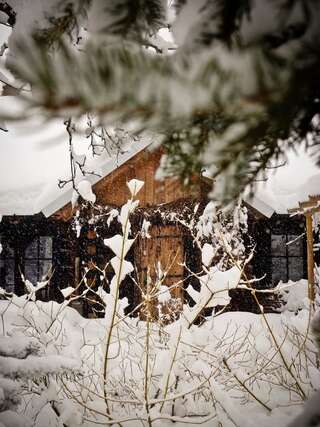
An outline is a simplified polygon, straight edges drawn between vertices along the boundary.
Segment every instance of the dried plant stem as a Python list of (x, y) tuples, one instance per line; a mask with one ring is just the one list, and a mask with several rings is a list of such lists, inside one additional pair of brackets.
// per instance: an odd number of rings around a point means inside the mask
[[(173, 367), (176, 357), (177, 353), (181, 338), (182, 330), (181, 326), (180, 328), (179, 335), (177, 341), (174, 351), (173, 357), (172, 357), (169, 370), (167, 377), (164, 391), (163, 395), (163, 399), (165, 399), (166, 399), (169, 387), (170, 376), (172, 371)], [(163, 401), (160, 407), (160, 412), (162, 411), (165, 401), (166, 400), (163, 400)]]
[(236, 374), (232, 372), (232, 371), (228, 364), (226, 359), (224, 357), (223, 359), (223, 363), (229, 372), (246, 391), (260, 404), (268, 411), (271, 412), (271, 408), (268, 406), (263, 402), (246, 386), (244, 382), (240, 380)]
[(116, 290), (114, 297), (114, 304), (113, 304), (111, 320), (107, 334), (106, 347), (104, 358), (103, 379), (104, 383), (103, 384), (104, 398), (107, 410), (110, 415), (110, 409), (108, 400), (106, 387), (107, 379), (108, 368), (109, 354), (112, 334), (115, 322), (119, 293), (119, 289), (121, 281), (121, 277), (123, 265), (125, 250), (125, 245), (126, 239), (129, 220), (129, 211), (125, 223), (123, 232), (124, 232), (122, 241), (121, 250), (119, 269), (117, 273)]
[(148, 424), (149, 427), (152, 427), (152, 423), (150, 415), (150, 411), (148, 395), (148, 390), (149, 382), (148, 384), (149, 371), (149, 367), (150, 345), (150, 313), (149, 308), (150, 310), (148, 296), (149, 298), (148, 285), (147, 288), (147, 302), (146, 307), (147, 311), (146, 320), (146, 339), (145, 343), (146, 351), (145, 364), (145, 368), (144, 377), (145, 375), (144, 384), (144, 395), (145, 403), (144, 403), (147, 416), (147, 420)]
[(239, 262), (235, 259), (233, 255), (229, 250), (226, 244), (225, 244), (223, 236), (222, 237), (220, 232), (220, 235), (224, 244), (225, 249), (233, 263), (240, 270), (242, 277), (243, 275), (244, 280), (247, 285), (251, 290), (251, 294), (255, 301), (266, 326), (275, 345), (279, 355), (286, 369), (294, 381), (299, 394), (304, 401), (306, 398), (306, 394), (292, 371), (291, 367), (287, 361), (275, 336), (268, 320), (267, 319), (263, 309), (257, 297), (255, 290), (252, 286), (243, 268), (239, 264)]

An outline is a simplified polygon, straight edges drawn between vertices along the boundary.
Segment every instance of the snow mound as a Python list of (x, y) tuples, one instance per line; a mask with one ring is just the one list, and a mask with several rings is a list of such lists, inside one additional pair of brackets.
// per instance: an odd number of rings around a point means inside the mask
[(310, 303), (308, 297), (308, 281), (303, 279), (297, 282), (289, 281), (288, 283), (288, 287), (280, 291), (280, 294), (284, 303), (284, 304), (281, 310), (284, 311), (296, 312), (299, 310), (308, 308)]

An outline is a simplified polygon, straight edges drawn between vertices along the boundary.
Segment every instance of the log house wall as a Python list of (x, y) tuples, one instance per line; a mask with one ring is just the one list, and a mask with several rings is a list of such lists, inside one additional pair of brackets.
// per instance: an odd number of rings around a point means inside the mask
[[(209, 188), (208, 183), (200, 179), (196, 180), (193, 185), (188, 187), (183, 185), (178, 177), (167, 177), (160, 181), (155, 179), (156, 174), (163, 151), (159, 149), (155, 151), (151, 151), (145, 149), (116, 169), (93, 186), (93, 191), (96, 195), (96, 204), (104, 206), (114, 206), (119, 207), (126, 203), (130, 195), (128, 188), (126, 183), (132, 179), (138, 179), (144, 181), (144, 185), (137, 196), (140, 208), (172, 202), (189, 197), (198, 197)], [(53, 214), (53, 217), (67, 221), (72, 217), (72, 209), (70, 203)]]

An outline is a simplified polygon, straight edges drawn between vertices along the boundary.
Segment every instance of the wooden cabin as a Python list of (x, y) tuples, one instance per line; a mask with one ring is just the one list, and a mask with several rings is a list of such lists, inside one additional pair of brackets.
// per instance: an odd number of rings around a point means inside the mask
[[(36, 282), (46, 275), (51, 277), (50, 286), (42, 291), (40, 297), (47, 299), (62, 299), (60, 289), (69, 286), (74, 286), (81, 280), (84, 270), (95, 264), (102, 269), (113, 254), (103, 243), (103, 239), (109, 237), (120, 228), (116, 220), (111, 227), (106, 227), (106, 221), (112, 208), (119, 208), (128, 200), (129, 192), (126, 183), (134, 178), (144, 181), (144, 186), (138, 195), (140, 203), (137, 213), (132, 220), (133, 227), (141, 228), (143, 220), (147, 218), (151, 225), (148, 231), (150, 239), (138, 239), (126, 258), (135, 262), (140, 283), (146, 281), (148, 266), (152, 266), (150, 271), (151, 277), (156, 275), (156, 263), (149, 260), (159, 260), (162, 266), (169, 267), (166, 284), (181, 281), (187, 287), (190, 283), (197, 288), (197, 280), (188, 274), (188, 270), (199, 272), (201, 267), (201, 253), (193, 244), (192, 238), (186, 229), (173, 219), (171, 213), (178, 212), (182, 215), (192, 213), (197, 203), (200, 214), (207, 203), (207, 194), (211, 187), (207, 180), (202, 177), (196, 179), (192, 186), (186, 187), (175, 176), (159, 181), (155, 178), (162, 153), (160, 149), (150, 151), (148, 143), (136, 144), (135, 148), (106, 163), (102, 171), (102, 177), (90, 176), (97, 199), (95, 203), (101, 207), (95, 213), (95, 220), (90, 215), (90, 209), (87, 210), (87, 220), (83, 221), (83, 216), (77, 218), (71, 204), (72, 190), (64, 190), (55, 199), (47, 201), (41, 208), (39, 213), (29, 216), (5, 215), (0, 224), (0, 237), (3, 249), (0, 255), (0, 286), (9, 292), (14, 291), (18, 294), (24, 293), (24, 286), (21, 277), (21, 272), (32, 282)], [(303, 235), (305, 225), (303, 217), (298, 216), (293, 220), (289, 220), (289, 215), (278, 215), (261, 200), (246, 201), (249, 213), (249, 233), (256, 243), (256, 254), (252, 262), (250, 274), (257, 277), (265, 276), (258, 286), (269, 287), (274, 285), (280, 280), (296, 280), (306, 277), (306, 244)], [(131, 310), (140, 299), (132, 280), (128, 277), (121, 291), (129, 298)], [(240, 298), (232, 309), (254, 310), (250, 295), (243, 290)], [(99, 286), (101, 278), (96, 269), (86, 273), (90, 286)], [(175, 290), (175, 297), (188, 298), (182, 287)], [(76, 228), (81, 224), (81, 231), (78, 238)], [(85, 312), (90, 311), (90, 307), (85, 307)], [(293, 245), (286, 244), (294, 240)], [(111, 269), (107, 275), (113, 274)], [(185, 260), (187, 269), (183, 266)]]

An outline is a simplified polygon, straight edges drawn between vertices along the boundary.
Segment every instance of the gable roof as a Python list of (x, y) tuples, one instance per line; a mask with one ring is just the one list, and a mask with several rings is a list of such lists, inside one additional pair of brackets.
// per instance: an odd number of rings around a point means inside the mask
[[(152, 144), (151, 138), (143, 138), (127, 147), (125, 151), (108, 159), (99, 165), (97, 172), (100, 176), (94, 175), (88, 175), (84, 178), (87, 180), (93, 185), (100, 181), (129, 160)], [(36, 203), (36, 211), (42, 212), (47, 218), (62, 208), (72, 200), (73, 188), (69, 188), (64, 190), (59, 190), (60, 192), (57, 197), (51, 197), (50, 190), (48, 189), (43, 192)], [(55, 194), (57, 191), (57, 185), (55, 188)]]

